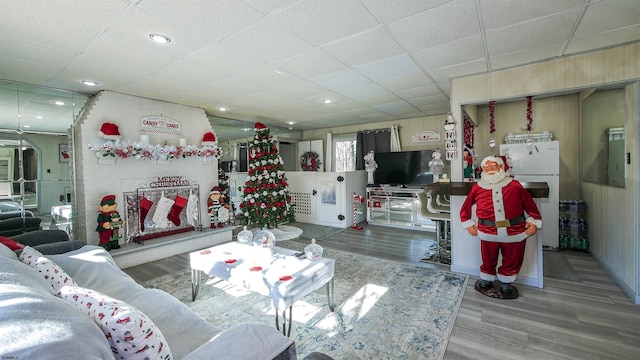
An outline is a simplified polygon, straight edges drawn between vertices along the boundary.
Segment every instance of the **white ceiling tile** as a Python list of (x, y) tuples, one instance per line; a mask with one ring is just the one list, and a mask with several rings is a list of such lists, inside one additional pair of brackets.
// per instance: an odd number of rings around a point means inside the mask
[(217, 0), (195, 1), (168, 1), (142, 0), (137, 6), (147, 11), (171, 20), (174, 23), (193, 30), (203, 35), (215, 40), (220, 40), (262, 19), (264, 15), (257, 10), (240, 1)]
[(636, 0), (610, 0), (608, 1), (593, 2), (589, 4), (582, 18), (580, 23), (575, 32), (575, 36), (581, 37), (586, 35), (605, 32), (617, 29), (623, 29), (627, 27), (637, 25), (640, 18), (640, 3)]
[(59, 68), (42, 63), (35, 63), (31, 61), (26, 61), (12, 58), (0, 55), (0, 79), (23, 82), (31, 84), (47, 84), (47, 81), (59, 72)]
[[(176, 58), (180, 58), (210, 44), (212, 40), (195, 32), (145, 11), (137, 8), (133, 8), (122, 16), (119, 21), (107, 30), (105, 35), (119, 40), (124, 43), (129, 43), (134, 46), (143, 47)], [(167, 36), (172, 40), (166, 44), (158, 44), (149, 38), (149, 34), (159, 34)]]
[(434, 84), (424, 72), (417, 73), (392, 79), (379, 81), (378, 84), (382, 86), (392, 92), (428, 85)]
[(260, 65), (248, 71), (238, 75), (237, 78), (250, 81), (263, 88), (272, 88), (286, 85), (298, 82), (300, 79), (277, 68), (272, 65)]
[(125, 42), (120, 41), (115, 38), (104, 36), (94, 42), (83, 54), (94, 58), (103, 59), (108, 62), (115, 63), (125, 66), (142, 69), (149, 72), (154, 72), (163, 67), (177, 60), (160, 52), (155, 50)]
[[(574, 15), (586, 1), (582, 0), (538, 0), (534, 1), (528, 0), (510, 0), (507, 6), (504, 0), (483, 0), (478, 2), (480, 4), (483, 20), (483, 24), (486, 31), (490, 31), (541, 18), (560, 12), (567, 10), (573, 10)], [(571, 24), (575, 23), (576, 18)]]
[(403, 54), (370, 63), (361, 65), (354, 68), (365, 76), (375, 81), (380, 81), (402, 77), (422, 72), (422, 71), (407, 54)]
[(565, 44), (561, 43), (538, 47), (537, 47), (505, 54), (501, 55), (491, 56), (490, 61), (492, 70), (494, 70), (513, 67), (519, 64), (533, 63), (545, 59), (550, 59), (558, 56), (559, 50)]
[[(486, 31), (486, 38), (489, 53), (494, 56), (508, 53), (520, 50), (534, 48), (551, 43), (556, 44), (567, 40), (574, 25), (577, 15), (577, 11), (566, 11), (558, 14), (535, 20), (492, 31)], [(558, 47), (558, 56), (562, 48)]]
[(345, 96), (355, 100), (362, 100), (385, 95), (390, 93), (385, 89), (378, 85), (374, 83), (367, 83), (369, 84), (364, 84), (350, 88), (337, 90), (336, 91)]
[(382, 0), (362, 0), (362, 3), (379, 19), (386, 23), (396, 21), (442, 5), (451, 0), (402, 0), (402, 5), (400, 6), (396, 1)]
[(487, 66), (486, 62), (483, 58), (482, 60), (472, 61), (468, 63), (464, 64), (455, 65), (448, 67), (433, 70), (429, 71), (429, 75), (437, 82), (445, 81), (449, 81), (451, 79), (463, 76), (485, 72), (487, 71)]
[(178, 83), (185, 83), (192, 87), (194, 86), (200, 86), (227, 78), (226, 76), (220, 73), (208, 70), (185, 61), (177, 61), (157, 71), (154, 75), (158, 77), (166, 77), (172, 79)]
[(287, 30), (285, 28), (269, 19), (265, 19), (234, 34), (221, 41), (221, 43), (228, 46), (236, 49), (257, 59), (268, 63), (292, 57), (311, 50), (312, 46)]
[(360, 73), (354, 70), (343, 70), (327, 75), (310, 79), (312, 81), (320, 85), (332, 90), (337, 90), (344, 89), (360, 85), (366, 84), (371, 81), (360, 74)]
[(229, 75), (237, 75), (243, 73), (263, 64), (265, 62), (258, 61), (237, 50), (218, 43), (214, 43), (202, 49), (199, 52), (187, 55), (184, 59), (185, 60), (207, 69)]
[(35, 41), (45, 43), (55, 47), (79, 52), (83, 49), (118, 17), (128, 6), (126, 2), (110, 0), (93, 2), (90, 7), (83, 1), (68, 1), (30, 0), (17, 3), (2, 2), (0, 29), (1, 34), (11, 34)]
[(404, 53), (402, 48), (389, 34), (385, 28), (375, 28), (375, 29), (325, 45), (323, 48), (334, 57), (349, 66), (356, 66), (361, 64), (373, 62), (378, 60)]
[(292, 83), (287, 85), (274, 87), (275, 90), (294, 96), (303, 97), (301, 98), (312, 96), (318, 96), (322, 94), (326, 93), (327, 89), (311, 82), (305, 80)]
[(388, 29), (392, 34), (403, 46), (408, 52), (414, 52), (422, 49), (477, 34), (480, 28), (477, 14), (475, 6), (475, 2), (466, 0), (454, 0), (447, 3), (416, 15), (388, 25)]
[(598, 34), (579, 37), (576, 37), (571, 40), (565, 50), (565, 54), (573, 54), (588, 51), (594, 47), (608, 47), (612, 44), (623, 44), (629, 42), (637, 42), (638, 36), (640, 33), (640, 25), (636, 25), (634, 26), (630, 26), (622, 29), (610, 31)]
[(346, 66), (331, 56), (321, 49), (313, 49), (313, 50), (273, 63), (278, 67), (292, 74), (294, 74), (303, 78), (312, 78), (336, 72), (348, 68)]
[(128, 84), (149, 74), (144, 69), (133, 68), (87, 56), (81, 56), (56, 76), (55, 80), (65, 82), (77, 84), (78, 88), (85, 88), (87, 87), (79, 83), (83, 80), (90, 80), (97, 81), (103, 89), (115, 89), (123, 85)]
[(318, 46), (365, 31), (380, 25), (376, 20), (358, 0), (325, 0), (323, 1), (301, 1), (295, 5), (273, 16), (274, 20), (313, 45)]
[(416, 108), (404, 100), (394, 102), (376, 105), (372, 107), (377, 109), (388, 114), (393, 114), (414, 113), (416, 110)]
[(416, 52), (412, 54), (417, 64), (426, 70), (436, 69), (458, 64), (466, 63), (470, 60), (477, 60), (485, 57), (482, 37), (479, 34), (456, 40), (424, 49)]
[(271, 13), (280, 11), (289, 7), (299, 2), (299, 0), (243, 0), (243, 2), (265, 14), (269, 14)]

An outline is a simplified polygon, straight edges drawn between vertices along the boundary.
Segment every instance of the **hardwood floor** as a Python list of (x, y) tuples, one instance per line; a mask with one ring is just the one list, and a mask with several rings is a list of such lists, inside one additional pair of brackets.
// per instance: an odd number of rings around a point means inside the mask
[[(545, 276), (543, 289), (519, 285), (520, 297), (514, 300), (496, 300), (476, 292), (473, 285), (477, 278), (470, 278), (445, 354), (444, 360), (467, 359), (537, 359), (640, 359), (640, 307), (631, 301), (590, 255), (577, 252), (565, 251), (558, 254), (565, 257), (573, 273), (570, 278), (579, 277), (578, 281), (553, 277)], [(359, 224), (365, 226), (362, 231), (348, 229), (319, 242), (323, 247), (359, 253), (370, 256), (413, 263), (419, 266), (427, 266), (449, 271), (448, 265), (419, 262), (426, 249), (425, 239), (434, 239), (433, 232), (410, 231), (365, 224)], [(188, 254), (180, 255), (123, 270), (140, 282), (188, 267)]]

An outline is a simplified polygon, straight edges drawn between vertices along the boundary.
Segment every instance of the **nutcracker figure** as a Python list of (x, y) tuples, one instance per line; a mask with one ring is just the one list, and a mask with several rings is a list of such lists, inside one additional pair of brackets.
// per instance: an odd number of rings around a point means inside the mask
[(113, 249), (120, 249), (119, 240), (121, 237), (119, 230), (123, 225), (124, 223), (120, 217), (119, 213), (116, 211), (117, 205), (115, 201), (115, 195), (107, 195), (102, 198), (99, 208), (99, 214), (97, 219), (98, 225), (96, 230), (99, 234), (99, 245), (109, 251)]

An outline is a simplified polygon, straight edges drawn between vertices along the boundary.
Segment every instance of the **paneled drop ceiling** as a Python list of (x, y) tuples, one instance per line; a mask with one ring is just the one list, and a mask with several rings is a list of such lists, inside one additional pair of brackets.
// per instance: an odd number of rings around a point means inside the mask
[[(91, 94), (107, 90), (204, 108), (211, 115), (303, 130), (419, 117), (448, 113), (451, 79), (633, 42), (640, 41), (640, 0), (160, 0), (1, 0), (0, 5), (0, 79)], [(44, 121), (38, 130), (65, 132), (69, 124), (60, 129), (55, 121)], [(148, 36), (153, 33), (167, 35), (172, 41), (163, 45), (152, 42)], [(0, 129), (16, 115), (1, 112)], [(92, 80), (99, 84), (93, 87), (83, 85), (81, 80)]]

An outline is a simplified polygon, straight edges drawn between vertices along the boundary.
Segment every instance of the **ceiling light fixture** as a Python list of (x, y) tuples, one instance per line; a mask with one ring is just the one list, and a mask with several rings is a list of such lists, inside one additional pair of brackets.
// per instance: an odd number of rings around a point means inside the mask
[(46, 118), (42, 115), (35, 115), (35, 118), (38, 119), (43, 119)]
[(290, 121), (286, 123), (289, 125), (293, 125), (296, 123), (292, 121)]
[(150, 34), (149, 37), (155, 42), (161, 44), (165, 44), (171, 42), (171, 39), (168, 37), (164, 35), (158, 34)]
[(87, 86), (96, 86), (100, 83), (93, 81), (87, 80), (83, 80), (80, 82)]
[(53, 103), (55, 105), (62, 106), (66, 105), (66, 102), (59, 100), (54, 100)]
[(227, 107), (218, 107), (218, 110), (222, 112), (225, 112), (229, 110)]
[(329, 104), (334, 102), (334, 100), (332, 99), (326, 98), (328, 99), (324, 99), (321, 101), (325, 104)]

